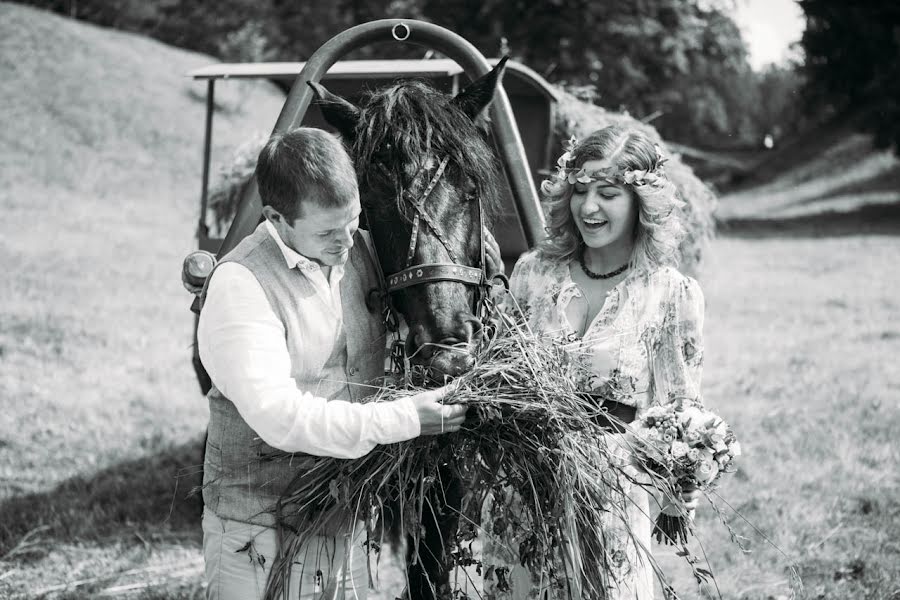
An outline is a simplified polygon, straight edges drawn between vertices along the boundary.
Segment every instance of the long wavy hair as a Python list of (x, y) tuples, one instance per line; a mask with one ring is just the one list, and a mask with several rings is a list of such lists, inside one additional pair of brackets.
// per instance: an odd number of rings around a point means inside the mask
[[(665, 265), (678, 266), (679, 245), (686, 233), (682, 212), (683, 203), (674, 184), (663, 176), (654, 183), (626, 184), (638, 204), (638, 218), (635, 225), (630, 277), (635, 277)], [(607, 160), (621, 172), (628, 170), (655, 170), (661, 158), (654, 142), (641, 131), (621, 125), (612, 125), (596, 131), (576, 143), (566, 166), (580, 169), (586, 162), (594, 160)], [(548, 237), (539, 244), (538, 250), (544, 257), (566, 263), (576, 256), (583, 242), (569, 207), (575, 186), (565, 181), (556, 180), (543, 184), (542, 189), (545, 201), (549, 204), (547, 233)]]

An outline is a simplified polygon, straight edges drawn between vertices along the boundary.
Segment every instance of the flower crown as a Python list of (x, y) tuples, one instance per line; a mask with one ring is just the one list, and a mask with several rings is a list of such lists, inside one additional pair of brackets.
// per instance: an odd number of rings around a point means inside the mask
[(621, 169), (614, 165), (606, 168), (588, 172), (583, 168), (568, 167), (569, 162), (574, 158), (574, 152), (578, 142), (574, 134), (568, 141), (566, 150), (557, 161), (557, 170), (550, 179), (543, 182), (541, 188), (545, 193), (564, 185), (573, 185), (577, 183), (587, 184), (597, 181), (605, 181), (611, 184), (624, 184), (636, 186), (651, 185), (662, 185), (667, 179), (665, 173), (664, 165), (669, 158), (663, 156), (661, 149), (658, 143), (654, 145), (657, 159), (653, 168), (648, 170), (628, 169)]

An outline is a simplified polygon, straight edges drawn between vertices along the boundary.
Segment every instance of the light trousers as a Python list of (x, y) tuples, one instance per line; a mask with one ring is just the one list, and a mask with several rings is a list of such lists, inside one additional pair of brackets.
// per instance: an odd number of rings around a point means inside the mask
[[(207, 600), (251, 600), (263, 598), (267, 579), (276, 555), (277, 541), (275, 529), (220, 518), (208, 509), (204, 509), (202, 521)], [(334, 537), (314, 537), (303, 545), (293, 560), (290, 582), (287, 598), (291, 600), (366, 600), (368, 587), (367, 555), (364, 545), (366, 534), (361, 526), (352, 539), (350, 535)]]

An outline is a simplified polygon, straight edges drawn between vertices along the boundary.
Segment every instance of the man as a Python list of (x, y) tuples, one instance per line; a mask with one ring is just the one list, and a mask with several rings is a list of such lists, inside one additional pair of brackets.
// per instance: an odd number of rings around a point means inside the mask
[[(208, 599), (261, 598), (277, 546), (272, 507), (290, 481), (302, 473), (302, 461), (265, 461), (259, 457), (275, 450), (353, 459), (364, 455), (378, 445), (398, 442), (419, 436), (458, 430), (465, 417), (465, 407), (441, 405), (446, 387), (391, 402), (359, 404), (374, 389), (367, 384), (383, 374), (386, 340), (380, 307), (366, 308), (367, 293), (378, 287), (377, 272), (358, 224), (361, 211), (354, 168), (340, 141), (322, 130), (301, 128), (273, 136), (260, 153), (256, 172), (265, 221), (223, 258), (208, 280), (203, 293), (197, 337), (199, 353), (214, 385), (209, 394), (210, 416), (204, 468), (203, 523)], [(291, 598), (365, 598), (367, 587), (366, 561), (361, 539), (350, 539), (350, 532), (336, 528), (307, 543), (294, 559)]]

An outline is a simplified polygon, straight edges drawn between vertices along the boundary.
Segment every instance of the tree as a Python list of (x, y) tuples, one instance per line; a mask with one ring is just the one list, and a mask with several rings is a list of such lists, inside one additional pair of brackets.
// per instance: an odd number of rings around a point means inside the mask
[(900, 155), (900, 3), (882, 0), (858, 0), (852, 3), (841, 0), (799, 0), (806, 15), (807, 26), (800, 43), (806, 55), (805, 70), (808, 81), (806, 92), (812, 107), (855, 116), (862, 128), (873, 133), (876, 145), (880, 147), (891, 147)]
[[(538, 3), (528, 0), (335, 0), (331, 2), (297, 2), (293, 0), (75, 0), (23, 0), (99, 24), (147, 34), (174, 45), (212, 54), (226, 60), (304, 60), (333, 35), (358, 23), (386, 17), (416, 18), (430, 21), (460, 34), (488, 56), (497, 56), (505, 45), (513, 57), (536, 70), (552, 82), (589, 91), (597, 103), (608, 109), (625, 110), (638, 118), (655, 117), (654, 125), (669, 139), (706, 146), (754, 143), (762, 133), (751, 117), (756, 101), (755, 78), (747, 63), (747, 53), (739, 31), (728, 15), (736, 0), (546, 0)], [(424, 49), (400, 44), (383, 44), (358, 50), (346, 58), (394, 58), (423, 56)]]
[(770, 65), (757, 76), (757, 86), (758, 102), (754, 111), (754, 120), (765, 133), (771, 134), (776, 142), (802, 132), (815, 122), (815, 115), (803, 109), (802, 95), (805, 84), (803, 65), (799, 63), (789, 63), (784, 65)]
[(533, 3), (525, 0), (419, 0), (418, 11), (425, 18), (460, 33), (488, 55), (496, 55), (502, 39), (506, 40), (513, 56), (553, 81), (571, 86), (596, 88), (596, 103), (614, 110), (626, 110), (638, 117), (660, 115), (655, 124), (666, 137), (690, 143), (708, 144), (731, 134), (747, 144), (758, 135), (746, 123), (750, 107), (747, 94), (734, 94), (735, 88), (753, 87), (754, 78), (747, 61), (747, 51), (738, 29), (726, 12), (734, 4), (727, 0), (637, 0), (630, 2), (583, 0), (560, 0)]

